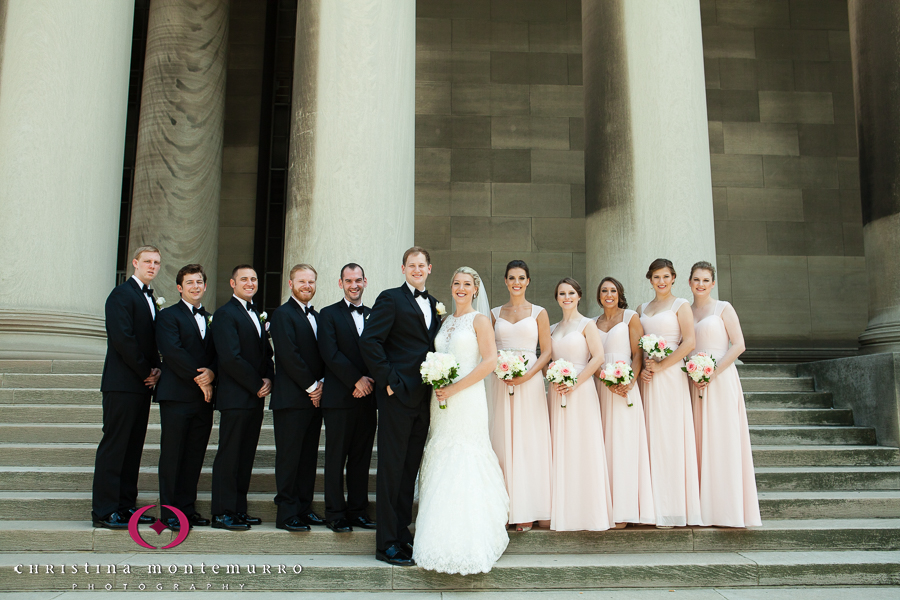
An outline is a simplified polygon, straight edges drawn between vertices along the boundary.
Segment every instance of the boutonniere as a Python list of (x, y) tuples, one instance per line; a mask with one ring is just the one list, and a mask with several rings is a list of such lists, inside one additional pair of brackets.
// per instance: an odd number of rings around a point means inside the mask
[(213, 320), (213, 315), (211, 314), (207, 314), (206, 316), (206, 320), (207, 326), (210, 326)]
[(157, 309), (161, 309), (164, 305), (166, 301), (164, 297), (159, 297), (155, 299), (155, 302)]
[(437, 302), (435, 306), (436, 311), (438, 316), (442, 316), (446, 315), (447, 312), (445, 307), (443, 303), (441, 302)]
[(263, 312), (259, 314), (259, 319), (261, 324), (265, 324), (267, 320), (267, 312), (263, 311)]

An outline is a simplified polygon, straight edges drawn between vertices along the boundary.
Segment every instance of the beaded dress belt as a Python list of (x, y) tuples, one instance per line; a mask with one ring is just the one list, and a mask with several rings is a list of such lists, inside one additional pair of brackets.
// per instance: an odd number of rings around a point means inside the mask
[(498, 351), (509, 352), (527, 354), (536, 354), (536, 351), (534, 349), (528, 350), (530, 349), (516, 348), (503, 348)]

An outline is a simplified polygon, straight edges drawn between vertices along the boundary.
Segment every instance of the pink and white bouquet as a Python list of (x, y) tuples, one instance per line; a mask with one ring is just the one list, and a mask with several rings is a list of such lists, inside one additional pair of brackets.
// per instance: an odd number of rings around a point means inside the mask
[[(507, 381), (524, 375), (527, 371), (528, 360), (523, 355), (517, 355), (511, 351), (501, 350), (499, 353), (497, 365), (494, 372), (500, 380)], [(515, 395), (513, 387), (509, 387), (509, 396)]]
[[(694, 355), (689, 357), (684, 367), (682, 367), (682, 371), (686, 372), (693, 381), (699, 383), (708, 383), (716, 368), (716, 361), (709, 353), (703, 352), (699, 352)], [(702, 392), (699, 397), (702, 398)]]
[[(436, 388), (441, 388), (450, 384), (457, 377), (459, 369), (459, 364), (456, 358), (451, 354), (445, 353), (429, 352), (426, 356), (425, 360), (420, 367), (420, 372), (423, 382)], [(447, 405), (446, 400), (439, 400), (439, 409), (445, 409)]]
[[(611, 387), (615, 385), (629, 385), (634, 379), (634, 372), (630, 365), (623, 361), (618, 361), (614, 363), (607, 363), (601, 370), (599, 374), (599, 378), (607, 387)], [(630, 407), (634, 404), (629, 400), (627, 405)]]
[(671, 354), (672, 350), (664, 338), (652, 334), (648, 334), (641, 337), (639, 341), (640, 348), (652, 359), (661, 360)]
[[(547, 374), (547, 380), (552, 383), (563, 384), (573, 388), (577, 383), (577, 374), (573, 364), (565, 360), (560, 359), (551, 363), (548, 367)], [(561, 395), (561, 407), (566, 408), (566, 394)]]

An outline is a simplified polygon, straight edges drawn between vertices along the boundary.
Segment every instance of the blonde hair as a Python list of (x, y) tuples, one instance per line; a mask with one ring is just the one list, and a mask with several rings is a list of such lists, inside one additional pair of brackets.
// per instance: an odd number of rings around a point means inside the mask
[(476, 289), (473, 297), (477, 297), (482, 285), (482, 282), (480, 277), (476, 271), (470, 267), (466, 266), (462, 266), (456, 270), (451, 278), (451, 286), (456, 276), (461, 273), (469, 275), (473, 278), (474, 284)]
[(147, 252), (157, 253), (161, 255), (159, 249), (154, 246), (150, 245), (139, 246), (134, 252), (133, 255), (133, 260), (139, 260), (142, 253)]
[(310, 265), (305, 263), (295, 265), (290, 271), (289, 278), (292, 280), (296, 272), (303, 270), (305, 270), (313, 272), (317, 280), (317, 272), (315, 268)]

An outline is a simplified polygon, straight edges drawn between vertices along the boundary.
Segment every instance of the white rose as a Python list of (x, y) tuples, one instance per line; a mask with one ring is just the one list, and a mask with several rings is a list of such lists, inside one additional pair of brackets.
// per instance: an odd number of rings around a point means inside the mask
[(444, 316), (446, 313), (446, 309), (443, 303), (441, 302), (437, 302), (435, 306), (436, 311), (439, 317), (440, 316)]

